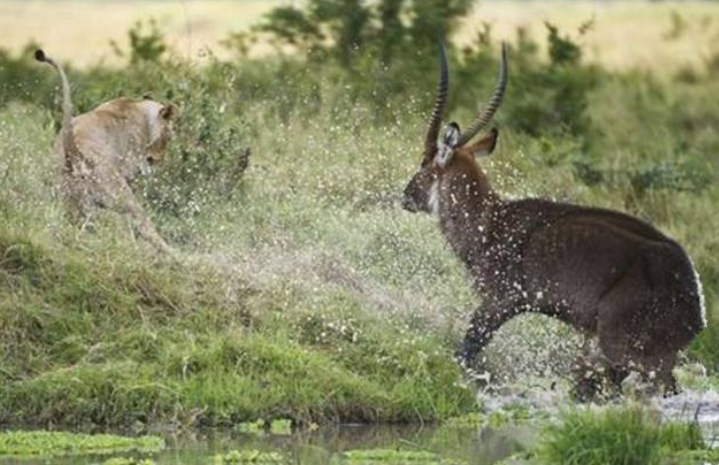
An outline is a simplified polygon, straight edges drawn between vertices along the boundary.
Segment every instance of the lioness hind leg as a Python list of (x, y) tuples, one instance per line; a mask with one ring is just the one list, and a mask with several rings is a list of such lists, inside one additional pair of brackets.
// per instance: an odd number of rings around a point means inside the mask
[(78, 186), (70, 186), (68, 182), (63, 185), (61, 197), (63, 215), (72, 226), (83, 232), (88, 230), (92, 231), (92, 211), (86, 205), (87, 201), (82, 197), (82, 193)]

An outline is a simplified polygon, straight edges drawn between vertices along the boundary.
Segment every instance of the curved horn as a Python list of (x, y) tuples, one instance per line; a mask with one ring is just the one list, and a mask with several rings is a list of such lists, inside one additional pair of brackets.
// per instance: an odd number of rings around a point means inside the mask
[(497, 83), (495, 89), (484, 110), (474, 121), (461, 136), (457, 144), (458, 148), (469, 142), (479, 131), (483, 129), (492, 118), (502, 102), (504, 97), (507, 84), (508, 73), (507, 64), (507, 50), (506, 43), (502, 42), (499, 72)]
[(433, 156), (437, 149), (437, 140), (442, 120), (442, 115), (446, 107), (449, 82), (449, 76), (446, 52), (443, 42), (440, 39), (439, 46), (440, 76), (437, 90), (437, 94), (433, 110), (429, 120), (429, 124), (425, 142), (425, 156)]

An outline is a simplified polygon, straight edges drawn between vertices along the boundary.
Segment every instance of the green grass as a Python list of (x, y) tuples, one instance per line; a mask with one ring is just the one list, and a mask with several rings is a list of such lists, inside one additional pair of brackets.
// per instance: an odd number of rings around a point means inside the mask
[(12, 431), (10, 432), (0, 432), (0, 457), (47, 457), (112, 454), (122, 452), (138, 452), (149, 453), (161, 451), (165, 446), (164, 442), (160, 437), (146, 436), (134, 438), (103, 434), (93, 435), (58, 432), (39, 432)]
[[(182, 117), (168, 157), (153, 179), (139, 181), (137, 189), (162, 234), (180, 251), (180, 262), (161, 259), (131, 237), (125, 220), (106, 212), (96, 216), (92, 230), (74, 230), (63, 220), (56, 190), (55, 161), (49, 154), (58, 114), (54, 76), (21, 59), (1, 57), (12, 94), (4, 95), (0, 116), (0, 423), (94, 427), (158, 423), (178, 425), (228, 425), (257, 420), (289, 419), (295, 422), (370, 421), (406, 422), (444, 419), (476, 410), (474, 395), (450, 357), (460, 340), (470, 311), (480, 304), (431, 217), (403, 213), (397, 204), (404, 185), (419, 165), (422, 137), (435, 74), (376, 74), (398, 85), (377, 88), (330, 63), (317, 67), (288, 59), (218, 63), (148, 63), (116, 71), (103, 68), (71, 73), (81, 111), (119, 94), (140, 95), (149, 92), (180, 105)], [(645, 74), (553, 66), (519, 49), (514, 54), (511, 93), (497, 120), (502, 136), (496, 155), (481, 162), (494, 186), (507, 197), (541, 196), (623, 210), (650, 221), (686, 246), (703, 279), (710, 324), (688, 351), (689, 359), (719, 373), (719, 271), (717, 153), (719, 149), (719, 86), (710, 65), (690, 79), (657, 79)], [(551, 363), (572, 359), (575, 339), (567, 328), (544, 319), (521, 317), (487, 348), (491, 366), (511, 380), (529, 372), (543, 375)], [(452, 118), (467, 123), (495, 74), (476, 71), (492, 64), (484, 48), (453, 66)], [(225, 174), (249, 145), (252, 149), (251, 164), (236, 186)]]
[(130, 425), (136, 422), (168, 422), (219, 425), (257, 419), (291, 418), (300, 421), (403, 421), (443, 419), (472, 409), (472, 392), (456, 384), (459, 373), (440, 339), (396, 324), (388, 329), (377, 314), (366, 314), (357, 296), (339, 288), (319, 289), (302, 298), (303, 287), (288, 282), (275, 289), (256, 290), (230, 274), (202, 264), (143, 263), (140, 250), (121, 259), (90, 259), (102, 253), (76, 251), (59, 244), (51, 249), (6, 228), (0, 230), (0, 269), (6, 285), (1, 294), (3, 377), (0, 399), (0, 422), (81, 425)]
[[(358, 322), (355, 330), (365, 332), (355, 344), (340, 340), (333, 348), (346, 350), (347, 358), (324, 347), (302, 344), (303, 332), (296, 332), (292, 322), (263, 321), (247, 316), (242, 308), (218, 308), (209, 303), (201, 306), (202, 294), (195, 291), (187, 301), (171, 292), (182, 287), (179, 270), (173, 287), (165, 288), (160, 273), (143, 275), (142, 270), (124, 268), (113, 275), (104, 270), (51, 262), (63, 280), (62, 289), (67, 290), (73, 277), (79, 279), (70, 304), (63, 293), (55, 300), (44, 300), (55, 293), (42, 292), (43, 299), (32, 291), (53, 286), (42, 277), (33, 285), (32, 276), (24, 275), (28, 301), (24, 320), (12, 328), (18, 340), (8, 348), (11, 352), (33, 344), (38, 351), (25, 353), (6, 368), (12, 379), (0, 393), (1, 421), (114, 425), (136, 422), (196, 419), (200, 423), (228, 424), (249, 419), (288, 416), (302, 421), (336, 419), (403, 421), (422, 418), (434, 419), (456, 414), (471, 408), (471, 394), (462, 388), (447, 388), (458, 376), (456, 368), (441, 354), (438, 343), (429, 338), (400, 345), (393, 342), (389, 333), (379, 330), (375, 321)], [(376, 360), (372, 348), (386, 346), (388, 361)], [(122, 294), (116, 286), (123, 290), (135, 289), (136, 294)], [(63, 310), (54, 312), (46, 306), (57, 305)], [(56, 365), (55, 370), (42, 366), (48, 362)], [(87, 308), (101, 308), (96, 314)]]
[(669, 457), (691, 450), (701, 452), (705, 447), (701, 431), (698, 425), (691, 423), (662, 423), (658, 413), (653, 413), (637, 407), (610, 408), (597, 413), (587, 410), (573, 411), (565, 415), (560, 423), (546, 427), (536, 451), (536, 455), (543, 463), (561, 465), (652, 465), (661, 463)]

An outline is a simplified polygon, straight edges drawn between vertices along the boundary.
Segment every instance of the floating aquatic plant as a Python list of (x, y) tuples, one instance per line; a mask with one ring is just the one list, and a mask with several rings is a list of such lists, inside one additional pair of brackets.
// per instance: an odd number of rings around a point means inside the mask
[(156, 465), (155, 461), (151, 459), (141, 459), (125, 457), (115, 457), (104, 461), (101, 465)]
[(18, 431), (0, 433), (0, 457), (5, 456), (31, 457), (36, 456), (45, 457), (58, 456), (108, 454), (120, 452), (136, 451), (148, 453), (162, 450), (165, 446), (163, 439), (153, 436), (146, 436), (134, 438), (105, 434), (94, 435), (57, 432), (36, 431), (30, 432)]
[(251, 449), (246, 450), (233, 450), (225, 454), (219, 454), (214, 457), (214, 465), (250, 464), (278, 464), (285, 463), (285, 458), (280, 454), (276, 452), (268, 452)]
[(454, 465), (458, 463), (457, 461), (451, 461), (440, 458), (437, 454), (428, 451), (416, 450), (380, 449), (369, 449), (367, 450), (353, 450), (344, 452), (343, 456), (344, 462), (351, 465), (392, 464), (437, 465)]

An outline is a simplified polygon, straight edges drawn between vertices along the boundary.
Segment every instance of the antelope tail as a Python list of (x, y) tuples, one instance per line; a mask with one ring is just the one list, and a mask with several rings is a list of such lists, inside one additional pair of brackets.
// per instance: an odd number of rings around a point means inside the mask
[(66, 171), (71, 169), (72, 163), (71, 157), (82, 157), (81, 153), (74, 138), (72, 121), (73, 117), (73, 106), (71, 97), (70, 86), (67, 76), (62, 66), (55, 60), (47, 56), (43, 50), (39, 49), (35, 51), (35, 59), (40, 62), (46, 63), (50, 65), (57, 71), (61, 78), (63, 99), (62, 104), (62, 111), (63, 111), (61, 132), (62, 142), (64, 153), (64, 163)]

